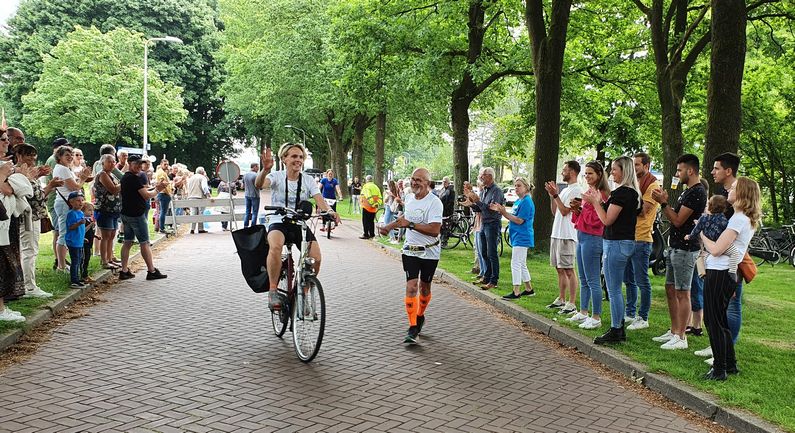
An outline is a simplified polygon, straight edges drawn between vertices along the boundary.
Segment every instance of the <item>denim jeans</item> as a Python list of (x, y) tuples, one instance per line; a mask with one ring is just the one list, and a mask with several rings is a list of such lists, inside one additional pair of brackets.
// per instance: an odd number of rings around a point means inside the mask
[(158, 226), (159, 230), (165, 230), (165, 223), (167, 214), (169, 210), (169, 206), (171, 202), (172, 197), (169, 195), (161, 192), (157, 195), (159, 211), (159, 224)]
[(580, 309), (584, 310), (588, 309), (589, 302), (594, 303), (590, 312), (594, 315), (601, 316), (602, 308), (601, 267), (601, 259), (603, 251), (603, 241), (602, 237), (578, 231), (578, 240), (576, 252), (577, 267), (581, 286), (580, 293)]
[(480, 230), (474, 232), (474, 239), (476, 255), (478, 266), (480, 271), (478, 276), (483, 277), (485, 273), (486, 267), (486, 263), (481, 253), (482, 249), (481, 248), (481, 243)]
[(611, 321), (611, 327), (621, 329), (625, 314), (625, 307), (622, 289), (622, 282), (625, 274), (626, 268), (635, 249), (635, 240), (603, 240), (604, 272), (608, 292), (610, 299)]
[(69, 246), (68, 249), (71, 263), (70, 268), (70, 279), (71, 283), (79, 283), (82, 277), (81, 275), (83, 256), (83, 246), (77, 247), (73, 247)]
[(499, 277), (498, 235), (500, 231), (501, 225), (500, 221), (483, 222), (480, 235), (481, 239), (481, 253), (486, 265), (486, 270), (484, 274), (485, 283), (497, 285)]
[(731, 333), (731, 337), (735, 345), (738, 339), (742, 323), (742, 303), (743, 283), (742, 281), (737, 284), (735, 291), (735, 296), (729, 300), (727, 311), (728, 326)]
[(693, 276), (691, 284), (691, 291), (690, 295), (691, 305), (691, 311), (695, 312), (703, 310), (704, 298), (704, 281), (698, 274), (698, 270), (694, 268)]
[[(384, 219), (383, 224), (386, 225), (390, 223), (395, 219), (395, 215), (392, 211), (390, 206), (386, 205), (384, 208)], [(397, 230), (393, 229), (387, 235), (392, 239), (396, 238), (397, 234)]]
[(258, 212), (260, 204), (260, 197), (251, 197), (245, 196), (245, 214), (243, 227), (245, 228), (249, 226), (249, 222), (252, 225), (256, 225), (257, 223)]
[(637, 313), (644, 320), (648, 320), (648, 318), (651, 302), (651, 285), (648, 273), (649, 267), (649, 259), (651, 251), (652, 243), (643, 241), (635, 241), (634, 251), (626, 268), (624, 278), (624, 282), (626, 286), (626, 316), (635, 317), (636, 313), (637, 297), (639, 288), (641, 299), (640, 308)]

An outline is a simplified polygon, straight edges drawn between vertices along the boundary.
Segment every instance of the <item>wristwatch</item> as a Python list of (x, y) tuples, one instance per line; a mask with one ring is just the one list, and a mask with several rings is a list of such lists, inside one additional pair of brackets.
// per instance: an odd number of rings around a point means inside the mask
[(661, 209), (663, 209), (668, 206), (668, 203), (664, 203), (666, 202), (662, 203), (661, 204)]
[(408, 227), (410, 230), (414, 230), (415, 228), (415, 224), (414, 222), (410, 222), (408, 226)]

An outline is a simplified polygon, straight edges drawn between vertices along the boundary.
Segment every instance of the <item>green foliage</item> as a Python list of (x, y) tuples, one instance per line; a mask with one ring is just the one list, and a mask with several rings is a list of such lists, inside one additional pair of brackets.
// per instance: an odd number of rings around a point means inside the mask
[[(22, 126), (32, 135), (48, 138), (63, 135), (71, 137), (75, 143), (115, 143), (136, 146), (142, 133), (143, 36), (123, 29), (116, 29), (104, 34), (95, 28), (85, 29), (79, 26), (56, 45), (51, 54), (45, 55), (42, 72), (32, 91), (22, 97), (25, 110)], [(148, 134), (152, 142), (172, 141), (180, 135), (179, 123), (185, 120), (187, 113), (183, 108), (182, 89), (162, 81), (155, 70), (149, 72), (149, 117)]]

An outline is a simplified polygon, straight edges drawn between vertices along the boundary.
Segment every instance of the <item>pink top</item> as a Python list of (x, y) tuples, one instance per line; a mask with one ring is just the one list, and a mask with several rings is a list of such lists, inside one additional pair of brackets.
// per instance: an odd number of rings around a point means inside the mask
[[(579, 214), (572, 212), (572, 221), (578, 231), (596, 236), (603, 236), (604, 229), (604, 225), (599, 218), (595, 209), (590, 202), (583, 200), (581, 211)], [(602, 192), (602, 200), (605, 201), (608, 197)]]

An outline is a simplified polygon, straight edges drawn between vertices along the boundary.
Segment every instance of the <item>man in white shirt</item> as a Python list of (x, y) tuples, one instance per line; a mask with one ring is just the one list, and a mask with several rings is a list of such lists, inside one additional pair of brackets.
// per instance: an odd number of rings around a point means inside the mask
[[(571, 201), (582, 197), (583, 191), (577, 181), (580, 170), (580, 164), (576, 161), (572, 160), (566, 162), (561, 173), (562, 179), (568, 186), (560, 192), (556, 182), (550, 181), (545, 184), (545, 188), (550, 196), (551, 202), (551, 211), (554, 216), (550, 247), (550, 264), (556, 268), (558, 277), (559, 295), (547, 308), (560, 309), (559, 313), (566, 314), (577, 312), (574, 302), (578, 285), (577, 277), (574, 268), (576, 253), (577, 234), (571, 219), (570, 206)], [(568, 291), (568, 301), (565, 300)]]
[(404, 213), (396, 220), (380, 228), (380, 234), (385, 235), (395, 228), (407, 228), (402, 255), (403, 267), (407, 278), (405, 304), (410, 326), (404, 343), (415, 344), (425, 321), (424, 313), (431, 299), (431, 284), (441, 253), (439, 235), (442, 223), (443, 205), (439, 198), (431, 193), (432, 185), (429, 171), (424, 168), (418, 168), (413, 173), (411, 179), (411, 193), (406, 195)]

